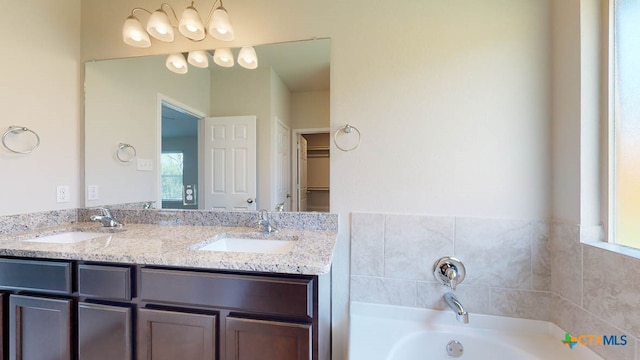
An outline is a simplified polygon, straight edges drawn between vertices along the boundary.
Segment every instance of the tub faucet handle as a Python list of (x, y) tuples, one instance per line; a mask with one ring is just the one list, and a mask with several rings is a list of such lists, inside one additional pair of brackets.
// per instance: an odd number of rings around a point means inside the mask
[(461, 261), (452, 257), (444, 257), (437, 260), (433, 269), (435, 278), (442, 284), (449, 287), (453, 290), (464, 280), (465, 274), (465, 267)]
[(446, 276), (449, 280), (449, 285), (453, 291), (456, 287), (458, 282), (458, 274), (457, 270), (455, 266), (450, 266), (446, 271)]

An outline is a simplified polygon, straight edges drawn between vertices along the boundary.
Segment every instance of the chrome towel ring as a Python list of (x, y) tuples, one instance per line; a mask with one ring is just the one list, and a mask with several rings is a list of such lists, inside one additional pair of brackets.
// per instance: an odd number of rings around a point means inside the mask
[[(115, 155), (117, 159), (121, 162), (125, 163), (130, 162), (134, 160), (137, 154), (135, 147), (129, 144), (124, 143), (120, 143), (117, 150), (116, 151)], [(130, 151), (126, 150), (128, 149), (132, 150)]]
[[(3, 134), (2, 139), (2, 144), (5, 148), (11, 152), (18, 154), (27, 154), (32, 152), (38, 148), (40, 144), (40, 138), (38, 134), (34, 131), (26, 127), (18, 126), (10, 126), (7, 131)], [(36, 139), (36, 143), (30, 149), (24, 150), (17, 150), (7, 145), (6, 141), (8, 134), (19, 134), (24, 132), (29, 132), (33, 134)]]
[[(348, 124), (343, 127), (335, 131), (334, 136), (334, 143), (338, 149), (346, 152), (354, 150), (360, 145), (361, 138), (361, 134), (359, 130), (355, 127)], [(338, 141), (338, 136), (341, 132), (347, 135), (351, 134), (354, 130), (357, 135), (357, 140), (354, 145), (350, 146), (341, 146)]]

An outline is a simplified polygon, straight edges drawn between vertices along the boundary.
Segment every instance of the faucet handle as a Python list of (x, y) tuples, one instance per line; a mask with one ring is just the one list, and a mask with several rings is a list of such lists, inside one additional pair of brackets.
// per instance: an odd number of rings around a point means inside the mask
[(98, 210), (100, 210), (103, 216), (113, 217), (109, 209), (105, 207), (99, 207)]
[(442, 284), (449, 287), (453, 290), (455, 290), (458, 284), (462, 282), (464, 279), (466, 271), (462, 262), (456, 258), (450, 257), (444, 257), (437, 260), (433, 269), (435, 278)]

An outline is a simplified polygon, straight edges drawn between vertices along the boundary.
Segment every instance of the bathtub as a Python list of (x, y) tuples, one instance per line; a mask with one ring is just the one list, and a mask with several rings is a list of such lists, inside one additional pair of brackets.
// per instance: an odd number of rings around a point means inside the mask
[(351, 302), (350, 320), (349, 360), (408, 360), (421, 359), (430, 360), (447, 359), (479, 360), (494, 359), (527, 360), (541, 359), (548, 360), (589, 360), (602, 359), (586, 347), (577, 344), (573, 349), (562, 343), (566, 333), (551, 322), (521, 319), (470, 313), (468, 324), (457, 323), (454, 312), (355, 302)]

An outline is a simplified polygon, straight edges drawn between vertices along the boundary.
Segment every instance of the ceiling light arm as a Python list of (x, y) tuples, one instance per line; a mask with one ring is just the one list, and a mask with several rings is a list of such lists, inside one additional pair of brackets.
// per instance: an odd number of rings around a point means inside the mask
[(151, 11), (150, 11), (146, 9), (137, 7), (138, 8), (133, 8), (131, 11), (131, 15), (129, 16), (135, 17), (135, 14), (133, 14), (137, 11), (143, 11), (150, 15), (151, 15)]
[[(179, 19), (178, 19), (174, 9), (173, 8), (170, 4), (166, 3), (162, 3), (160, 7), (160, 9), (164, 11), (163, 6), (165, 6), (165, 5), (170, 9), (175, 21), (176, 21), (176, 24), (179, 22)], [(178, 25), (177, 25), (171, 24), (171, 26), (177, 29), (178, 27)], [(169, 18), (170, 20), (170, 17)]]
[[(216, 0), (213, 4), (212, 8), (210, 10), (206, 19), (205, 23), (209, 23), (213, 14), (213, 13), (218, 7), (215, 6), (219, 3), (220, 3), (219, 9), (220, 8), (221, 8), (226, 11), (227, 10), (223, 7), (222, 0)], [(193, 5), (193, 0), (192, 2), (192, 7)]]

